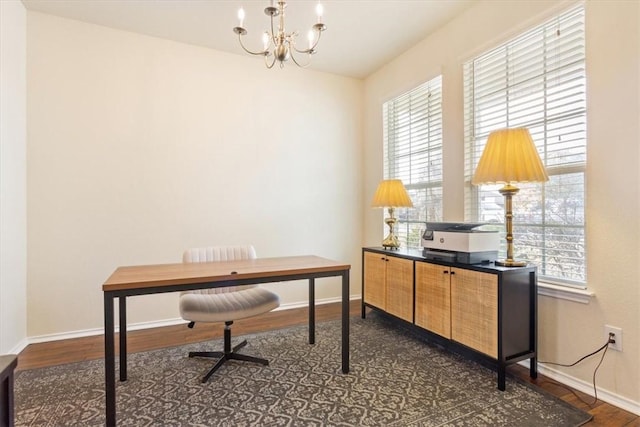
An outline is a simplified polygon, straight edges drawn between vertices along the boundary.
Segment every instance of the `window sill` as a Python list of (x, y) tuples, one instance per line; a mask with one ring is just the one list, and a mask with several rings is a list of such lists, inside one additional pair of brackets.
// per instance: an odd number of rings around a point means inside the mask
[(585, 289), (579, 289), (556, 285), (551, 283), (539, 282), (538, 285), (538, 294), (550, 297), (567, 300), (584, 304), (588, 304), (595, 295), (593, 292)]

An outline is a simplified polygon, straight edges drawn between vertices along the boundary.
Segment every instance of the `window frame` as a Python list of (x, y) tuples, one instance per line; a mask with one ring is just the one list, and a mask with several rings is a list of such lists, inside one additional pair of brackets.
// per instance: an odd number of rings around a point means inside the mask
[[(421, 234), (427, 221), (442, 221), (443, 209), (443, 148), (442, 75), (438, 75), (383, 103), (382, 107), (383, 139), (384, 179), (401, 179), (414, 204), (414, 208), (397, 208), (395, 230), (402, 246), (409, 248), (421, 248)], [(419, 179), (420, 172), (412, 170), (421, 168), (428, 169), (426, 179)], [(401, 118), (398, 111), (391, 113), (391, 109), (408, 113), (411, 117)], [(418, 126), (415, 137), (411, 129), (422, 120), (425, 122)], [(420, 96), (426, 96), (426, 100), (420, 100)], [(400, 165), (401, 161), (405, 166), (404, 170)], [(424, 157), (424, 161), (420, 161), (420, 156)], [(438, 163), (432, 168), (433, 162)], [(405, 170), (408, 163), (409, 171)], [(403, 143), (409, 145), (400, 147)]]
[[(516, 184), (522, 192), (539, 190), (542, 216), (541, 222), (531, 223), (519, 221), (517, 211), (520, 194), (514, 196), (514, 246), (518, 245), (518, 227), (539, 227), (542, 242), (546, 237), (549, 228), (574, 228), (581, 229), (578, 240), (582, 242), (582, 252), (580, 270), (581, 279), (554, 276), (545, 272), (548, 265), (545, 245), (538, 246), (543, 260), (539, 268), (539, 278), (546, 282), (561, 286), (586, 289), (587, 278), (586, 211), (586, 173), (587, 161), (586, 96), (585, 13), (584, 6), (580, 5), (558, 14), (554, 17), (514, 37), (494, 48), (486, 51), (465, 62), (463, 71), (465, 127), (465, 221), (479, 221), (483, 195), (493, 190), (497, 197), (503, 197), (496, 193), (499, 186), (475, 186), (470, 183), (481, 153), (490, 131), (506, 127), (530, 127), (540, 153), (550, 179), (549, 183), (560, 177), (581, 176), (580, 191), (568, 192), (569, 196), (581, 193), (581, 224), (554, 223), (545, 218), (548, 209), (546, 194), (548, 189), (562, 187), (557, 183), (554, 188), (547, 184)], [(511, 103), (518, 97), (517, 93), (510, 98), (512, 92), (529, 90), (531, 95), (540, 95), (534, 91), (538, 86), (525, 80), (515, 83), (516, 77), (509, 74), (512, 62), (528, 60), (521, 44), (527, 44), (531, 50), (539, 49), (543, 51), (543, 74), (537, 75), (533, 72), (528, 76), (532, 81), (537, 78), (542, 81), (539, 91), (544, 91), (541, 104), (544, 111), (542, 120), (528, 122), (522, 113), (527, 107), (522, 107), (519, 118), (509, 111)], [(584, 100), (571, 103), (570, 113), (563, 117), (546, 115), (551, 97), (552, 84), (546, 85), (554, 75), (561, 75), (559, 61), (553, 69), (551, 60), (561, 61), (549, 53), (553, 46), (562, 46), (559, 37), (567, 27), (569, 43), (573, 43), (562, 55), (576, 54), (573, 64), (568, 57), (561, 57), (563, 67), (578, 67), (570, 72), (582, 75), (575, 84)], [(550, 163), (547, 154), (553, 146), (548, 128), (562, 120), (576, 120), (583, 128), (582, 149), (575, 152), (584, 159), (558, 164)], [(488, 88), (498, 93), (503, 90), (506, 101), (503, 112), (494, 104), (494, 110), (486, 109), (485, 117), (494, 116), (492, 126), (486, 124), (478, 131), (481, 126), (476, 103), (477, 92), (488, 92)], [(498, 69), (501, 54), (505, 55), (504, 66), (504, 86), (499, 81), (499, 72), (495, 71), (495, 80), (487, 80), (486, 87), (479, 88), (474, 81), (476, 64), (482, 60), (487, 59), (485, 67), (494, 66)], [(542, 45), (538, 47), (533, 40), (537, 36), (542, 36)], [(504, 228), (504, 211), (502, 211), (501, 228)], [(556, 40), (549, 40), (555, 29)], [(558, 248), (556, 257), (565, 250)], [(505, 114), (504, 118), (500, 117), (501, 112)], [(541, 127), (543, 136), (539, 135)], [(523, 106), (525, 101), (519, 101)]]

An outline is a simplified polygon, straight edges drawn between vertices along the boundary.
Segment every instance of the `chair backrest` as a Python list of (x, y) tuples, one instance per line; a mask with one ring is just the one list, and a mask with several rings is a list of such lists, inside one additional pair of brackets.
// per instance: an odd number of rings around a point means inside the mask
[[(246, 245), (242, 246), (217, 246), (211, 247), (193, 248), (186, 250), (183, 254), (183, 263), (211, 262), (256, 259), (257, 257), (255, 250), (252, 245)], [(190, 291), (190, 293), (226, 293), (254, 287), (257, 285), (245, 285), (241, 286), (219, 288)]]
[(193, 248), (186, 250), (183, 254), (183, 263), (202, 262), (229, 261), (234, 260), (257, 259), (257, 256), (254, 247), (250, 245), (246, 245), (244, 246), (223, 246), (213, 247)]

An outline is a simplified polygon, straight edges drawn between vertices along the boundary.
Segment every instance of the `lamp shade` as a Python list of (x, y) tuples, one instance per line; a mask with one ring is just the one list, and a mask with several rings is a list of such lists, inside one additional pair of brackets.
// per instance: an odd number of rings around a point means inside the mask
[(503, 129), (495, 131), (490, 134), (472, 180), (472, 184), (493, 184), (502, 183), (506, 184), (518, 182), (543, 182), (549, 179), (544, 166), (540, 158), (530, 134), (526, 128), (515, 128), (511, 129)]
[(413, 204), (401, 180), (397, 179), (390, 180), (385, 180), (381, 181), (374, 195), (371, 205), (373, 207), (413, 207)]

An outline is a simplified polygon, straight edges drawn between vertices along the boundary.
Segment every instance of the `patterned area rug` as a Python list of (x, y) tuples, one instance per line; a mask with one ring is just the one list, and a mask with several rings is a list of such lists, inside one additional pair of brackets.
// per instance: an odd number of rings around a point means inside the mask
[[(373, 312), (367, 319), (353, 318), (351, 324), (351, 372), (347, 375), (341, 374), (340, 321), (317, 324), (316, 345), (307, 345), (307, 327), (298, 327), (248, 336), (249, 343), (242, 352), (270, 359), (269, 366), (234, 361), (228, 362), (205, 385), (199, 381), (212, 365), (212, 360), (186, 358), (188, 350), (221, 349), (221, 340), (129, 355), (129, 381), (117, 384), (117, 417), (120, 425), (148, 426), (577, 426), (589, 421), (592, 416), (509, 376), (506, 391), (501, 393), (496, 387), (496, 373), (482, 366), (425, 343), (408, 331), (400, 329)], [(85, 426), (104, 425), (104, 362), (100, 360), (18, 372), (15, 381), (16, 426)]]

